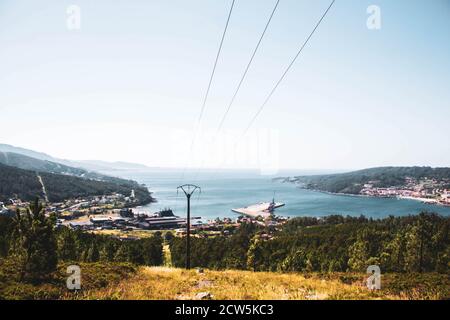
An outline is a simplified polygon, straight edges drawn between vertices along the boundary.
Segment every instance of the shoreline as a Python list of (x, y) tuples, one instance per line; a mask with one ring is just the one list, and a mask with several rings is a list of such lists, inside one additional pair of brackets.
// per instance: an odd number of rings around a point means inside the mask
[[(405, 215), (417, 213), (424, 209), (437, 212), (444, 215), (450, 215), (449, 207), (438, 205), (428, 206), (416, 201), (397, 201), (389, 200), (383, 201), (369, 200), (372, 196), (359, 194), (337, 193), (303, 188), (299, 185), (293, 183), (273, 182), (272, 178), (260, 179), (265, 183), (238, 181), (244, 186), (272, 195), (275, 189), (278, 200), (286, 202), (286, 208), (281, 208), (275, 212), (282, 216), (323, 216), (328, 214), (355, 215), (363, 214), (367, 216), (376, 217), (392, 215)], [(234, 219), (240, 215), (230, 209), (241, 207), (249, 202), (258, 203), (264, 197), (254, 197), (250, 194), (251, 199), (240, 195), (236, 189), (236, 194), (238, 201), (228, 199), (234, 197), (235, 189), (228, 190), (230, 179), (225, 181), (220, 181), (212, 185), (217, 189), (206, 202), (201, 201), (192, 203), (192, 212), (201, 217), (203, 221), (226, 218)], [(151, 213), (167, 207), (172, 209), (175, 215), (186, 216), (185, 201), (175, 198), (175, 193), (171, 192), (173, 181), (156, 179), (152, 184), (152, 176), (145, 175), (143, 176), (131, 176), (127, 178), (133, 178), (141, 184), (152, 185), (152, 190), (158, 190), (152, 194), (156, 199), (156, 203), (152, 203), (141, 206), (136, 206), (136, 211), (146, 211)], [(346, 198), (320, 197), (319, 193), (314, 196), (315, 192), (348, 197)], [(301, 196), (297, 188), (311, 191)]]
[(324, 194), (341, 196), (352, 197), (370, 198), (385, 199), (409, 200), (417, 201), (426, 204), (434, 205), (442, 207), (450, 207), (450, 205), (447, 205), (439, 202), (438, 200), (425, 198), (419, 198), (407, 196), (375, 196), (359, 194), (337, 193), (323, 190), (313, 189), (297, 186), (297, 188), (314, 192), (324, 193)]

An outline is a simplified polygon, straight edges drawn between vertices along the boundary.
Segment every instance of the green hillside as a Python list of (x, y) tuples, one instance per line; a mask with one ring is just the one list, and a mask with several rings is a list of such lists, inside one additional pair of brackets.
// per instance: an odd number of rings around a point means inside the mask
[(38, 180), (36, 173), (29, 171), (8, 166), (0, 164), (0, 201), (4, 202), (5, 201), (11, 198), (17, 197), (24, 200), (30, 200), (36, 197), (43, 197), (42, 187)]
[(28, 170), (61, 174), (73, 175), (82, 177), (87, 175), (88, 173), (86, 170), (72, 167), (62, 164), (46, 160), (43, 160), (20, 154), (11, 152), (0, 152), (0, 163), (6, 165)]
[(91, 171), (86, 170), (82, 168), (70, 166), (57, 162), (35, 158), (22, 154), (11, 152), (4, 152), (0, 151), (0, 164), (16, 167), (21, 169), (34, 171), (61, 174), (74, 176), (89, 179), (110, 182), (121, 184), (133, 184), (133, 181), (110, 176)]
[(409, 177), (417, 179), (421, 179), (426, 178), (450, 181), (450, 168), (414, 167), (380, 167), (365, 169), (346, 173), (322, 175), (302, 176), (298, 176), (289, 179), (289, 181), (298, 183), (304, 187), (310, 189), (336, 193), (358, 194), (366, 183), (373, 182), (375, 187), (385, 187), (398, 186), (405, 183), (405, 178)]
[[(131, 195), (131, 190), (135, 190), (135, 194), (141, 203), (148, 203), (153, 200), (147, 188), (140, 185), (136, 182), (111, 177), (111, 181), (101, 181), (73, 176), (43, 172), (39, 173), (45, 186), (49, 200), (53, 202), (57, 202), (72, 198), (101, 195), (106, 195), (117, 192), (126, 195)], [(38, 175), (35, 171), (27, 170), (0, 164), (0, 201), (4, 201), (15, 197), (28, 201), (33, 199), (37, 196), (42, 197), (43, 195), (42, 186), (38, 179)]]

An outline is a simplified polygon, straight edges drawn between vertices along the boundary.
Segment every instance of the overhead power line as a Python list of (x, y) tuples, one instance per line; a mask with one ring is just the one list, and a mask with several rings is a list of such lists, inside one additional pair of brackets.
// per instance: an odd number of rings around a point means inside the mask
[[(227, 31), (235, 3), (235, 0), (232, 0), (232, 2), (227, 18), (224, 30), (221, 39), (220, 44), (216, 56), (212, 71), (209, 80), (206, 92), (203, 101), (199, 115), (196, 125), (194, 129), (194, 135), (190, 146), (189, 153), (189, 158), (191, 156), (195, 142), (197, 138), (198, 132), (203, 115), (206, 107), (209, 94), (214, 77), (216, 69), (222, 48)], [(186, 169), (187, 169), (187, 163), (182, 173), (181, 181), (183, 181)], [(189, 162), (188, 158), (187, 162)]]
[[(236, 142), (235, 140), (234, 149), (236, 149), (237, 145), (246, 134), (251, 127), (270, 99), (291, 68), (292, 67), (311, 38), (328, 13), (335, 2), (335, 0), (332, 0), (330, 4), (320, 18), (309, 35), (303, 43), (300, 48), (283, 73), (264, 101), (243, 132), (243, 133)], [(211, 177), (212, 179), (217, 174), (218, 170), (217, 168)]]
[(226, 23), (225, 28), (223, 32), (219, 48), (216, 57), (211, 75), (209, 81), (207, 89), (203, 102), (200, 114), (199, 115), (198, 122), (200, 122), (204, 113), (211, 86), (214, 76), (217, 65), (222, 48), (225, 37), (228, 27), (231, 15), (234, 7), (235, 1), (236, 0), (233, 0), (229, 12)]
[[(218, 127), (214, 136), (213, 137), (211, 145), (215, 145), (214, 144), (222, 128), (224, 123), (235, 100), (239, 92), (248, 72), (258, 50), (269, 26), (276, 11), (279, 4), (280, 0), (277, 0), (272, 10), (268, 20), (266, 23), (262, 33), (261, 34), (249, 60), (237, 86), (231, 99), (222, 117)], [(196, 180), (197, 176), (199, 172), (203, 166), (204, 160), (203, 160), (195, 175), (194, 179)]]
[(248, 131), (251, 127), (270, 99), (277, 89), (280, 84), (283, 80), (307, 44), (329, 11), (334, 4), (335, 0), (333, 0), (327, 8), (307, 38), (303, 43), (298, 51), (275, 85), (270, 92), (256, 113), (253, 117), (244, 131), (242, 136), (245, 136)]
[(251, 56), (251, 57), (242, 75), (237, 87), (227, 108), (222, 118), (218, 128), (217, 133), (220, 131), (231, 108), (236, 98), (245, 79), (251, 65), (258, 50), (267, 30), (276, 11), (280, 0), (277, 0), (263, 31)]

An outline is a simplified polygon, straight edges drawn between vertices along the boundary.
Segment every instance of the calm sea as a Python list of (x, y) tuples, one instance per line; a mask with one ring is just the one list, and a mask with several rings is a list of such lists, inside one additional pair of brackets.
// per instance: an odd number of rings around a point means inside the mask
[[(277, 209), (276, 214), (284, 216), (322, 216), (334, 214), (357, 216), (362, 214), (368, 217), (380, 218), (390, 215), (400, 216), (418, 213), (423, 210), (435, 212), (445, 215), (450, 215), (450, 207), (424, 204), (418, 201), (410, 200), (400, 200), (389, 198), (375, 198), (335, 195), (299, 189), (296, 185), (289, 183), (274, 182), (271, 176), (261, 176), (254, 172), (244, 171), (231, 171), (218, 173), (204, 172), (194, 175), (185, 174), (184, 180), (180, 171), (160, 170), (141, 172), (132, 171), (108, 172), (109, 174), (135, 180), (146, 185), (158, 201), (142, 208), (142, 210), (153, 212), (166, 208), (170, 208), (178, 215), (183, 216), (186, 212), (186, 198), (181, 191), (177, 194), (176, 186), (185, 183), (194, 183), (202, 188), (202, 192), (194, 194), (191, 200), (191, 216), (200, 216), (204, 221), (218, 217), (237, 217), (230, 208), (237, 208), (256, 203), (271, 201), (274, 194), (276, 202), (285, 202), (285, 207)], [(282, 172), (277, 176), (287, 176), (297, 174), (315, 174), (320, 172), (304, 171)]]

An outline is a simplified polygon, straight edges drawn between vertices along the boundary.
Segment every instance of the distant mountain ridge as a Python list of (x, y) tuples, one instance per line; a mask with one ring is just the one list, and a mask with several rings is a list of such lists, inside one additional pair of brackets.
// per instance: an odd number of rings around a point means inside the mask
[(56, 159), (45, 153), (38, 152), (31, 150), (6, 144), (0, 144), (0, 152), (4, 152), (21, 154), (30, 157), (41, 160), (52, 161)]
[(6, 144), (0, 144), (0, 152), (13, 153), (24, 155), (35, 159), (57, 163), (72, 167), (83, 169), (90, 171), (108, 171), (131, 170), (141, 170), (150, 169), (149, 167), (142, 164), (125, 162), (117, 161), (119, 162), (112, 162), (96, 160), (74, 160), (62, 159), (56, 158), (48, 154)]
[(11, 166), (26, 170), (30, 170), (62, 174), (72, 175), (81, 177), (85, 176), (89, 173), (84, 169), (71, 167), (66, 165), (54, 162), (48, 160), (44, 160), (17, 153), (0, 151), (0, 163)]
[(141, 164), (118, 161), (116, 162), (111, 162), (96, 160), (81, 160), (75, 162), (79, 164), (79, 165), (85, 168), (96, 171), (108, 171), (131, 170), (145, 170), (150, 169), (148, 166)]

